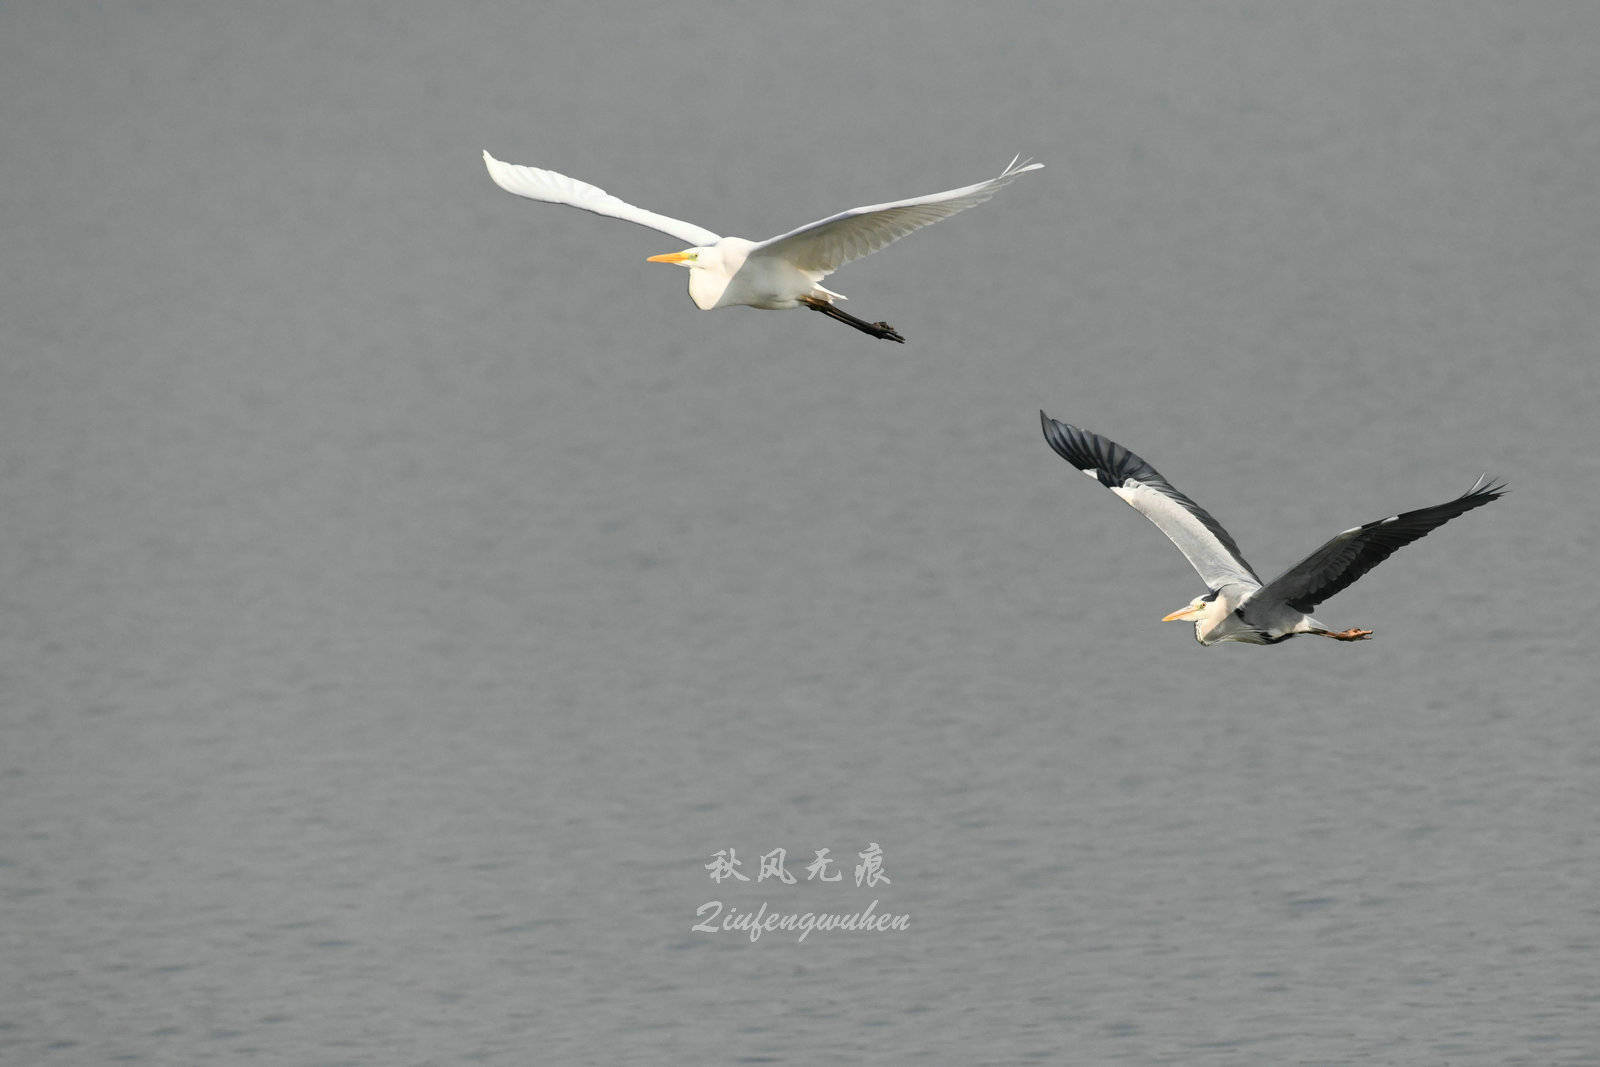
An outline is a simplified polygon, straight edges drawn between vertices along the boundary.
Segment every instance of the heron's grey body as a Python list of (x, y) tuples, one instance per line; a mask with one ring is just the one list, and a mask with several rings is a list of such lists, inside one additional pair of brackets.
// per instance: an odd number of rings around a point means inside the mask
[(1327, 626), (1312, 616), (1296, 610), (1283, 602), (1259, 597), (1260, 586), (1236, 582), (1216, 592), (1215, 598), (1195, 619), (1195, 639), (1204, 645), (1230, 641), (1253, 644), (1272, 644), (1302, 633), (1333, 634)]
[(1079, 470), (1095, 478), (1156, 524), (1192, 564), (1208, 587), (1208, 593), (1166, 619), (1194, 619), (1196, 638), (1203, 646), (1227, 641), (1270, 645), (1301, 634), (1315, 634), (1343, 640), (1363, 640), (1371, 631), (1353, 629), (1335, 632), (1309, 614), (1318, 604), (1339, 592), (1395, 551), (1461, 514), (1502, 496), (1505, 486), (1482, 478), (1465, 494), (1445, 503), (1396, 515), (1343, 531), (1275, 580), (1264, 584), (1245, 560), (1230, 534), (1207, 512), (1170, 483), (1145, 460), (1110, 439), (1052, 419), (1040, 411), (1043, 432), (1052, 449)]

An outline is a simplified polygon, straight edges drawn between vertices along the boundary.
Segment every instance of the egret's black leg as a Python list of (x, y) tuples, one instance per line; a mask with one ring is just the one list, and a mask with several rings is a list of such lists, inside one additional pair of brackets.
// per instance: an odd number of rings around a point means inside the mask
[(876, 337), (905, 344), (905, 338), (885, 322), (869, 323), (840, 309), (830, 302), (811, 296), (801, 296), (800, 300), (804, 305), (821, 312), (835, 319)]

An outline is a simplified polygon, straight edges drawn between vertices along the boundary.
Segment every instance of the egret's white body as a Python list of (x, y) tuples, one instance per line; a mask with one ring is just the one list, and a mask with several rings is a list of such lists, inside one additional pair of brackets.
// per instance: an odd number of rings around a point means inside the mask
[(746, 306), (771, 310), (799, 307), (801, 295), (820, 295), (828, 292), (818, 284), (827, 272), (800, 270), (793, 262), (779, 257), (750, 255), (760, 244), (743, 238), (726, 237), (709, 247), (697, 250), (696, 261), (690, 269), (689, 290), (691, 298), (701, 310), (732, 306)]
[(1186, 557), (1208, 587), (1208, 593), (1165, 617), (1162, 621), (1193, 620), (1196, 638), (1203, 646), (1228, 641), (1268, 645), (1305, 633), (1347, 641), (1367, 639), (1373, 631), (1353, 629), (1335, 632), (1309, 614), (1319, 604), (1358, 579), (1397, 550), (1465, 512), (1499, 498), (1505, 486), (1482, 478), (1465, 494), (1442, 504), (1396, 515), (1341, 532), (1308, 557), (1272, 581), (1264, 584), (1245, 560), (1231, 536), (1211, 515), (1173, 486), (1145, 460), (1107, 438), (1049, 418), (1040, 411), (1044, 435), (1054, 451), (1080, 471), (1096, 479), (1154, 523)]
[(723, 237), (696, 225), (638, 208), (592, 185), (549, 170), (502, 162), (484, 151), (484, 161), (491, 179), (505, 191), (535, 200), (567, 205), (651, 227), (692, 243), (685, 251), (649, 257), (650, 262), (678, 263), (690, 269), (689, 294), (700, 310), (742, 305), (771, 310), (808, 306), (875, 336), (903, 342), (903, 338), (885, 323), (868, 323), (833, 306), (845, 297), (820, 285), (822, 279), (846, 263), (876, 251), (910, 233), (984, 201), (1019, 174), (1042, 168), (1042, 164), (1012, 161), (998, 177), (974, 185), (894, 202), (855, 208), (760, 242), (737, 237)]

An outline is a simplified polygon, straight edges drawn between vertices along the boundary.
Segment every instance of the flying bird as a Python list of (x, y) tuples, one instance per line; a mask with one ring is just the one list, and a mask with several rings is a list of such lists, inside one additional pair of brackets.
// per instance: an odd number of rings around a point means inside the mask
[(1195, 637), (1203, 646), (1228, 641), (1271, 645), (1301, 634), (1313, 634), (1344, 641), (1367, 640), (1373, 631), (1360, 629), (1333, 631), (1309, 614), (1318, 605), (1353, 583), (1396, 551), (1465, 512), (1501, 497), (1506, 484), (1481, 478), (1466, 493), (1450, 501), (1346, 529), (1275, 580), (1264, 584), (1245, 560), (1230, 534), (1206, 511), (1172, 485), (1147, 462), (1124, 447), (1100, 435), (1052, 419), (1040, 411), (1044, 436), (1054, 451), (1078, 469), (1096, 479), (1154, 523), (1179, 549), (1203, 579), (1209, 591), (1161, 621), (1194, 620)]
[(867, 322), (842, 310), (833, 302), (846, 298), (818, 283), (846, 263), (876, 251), (914, 231), (983, 202), (1018, 175), (1044, 166), (1015, 158), (998, 177), (969, 186), (895, 202), (857, 207), (760, 242), (738, 237), (722, 237), (703, 227), (638, 208), (582, 181), (548, 170), (502, 162), (484, 151), (484, 162), (493, 181), (507, 192), (532, 199), (575, 207), (657, 229), (692, 245), (686, 250), (648, 257), (648, 262), (675, 263), (689, 268), (689, 295), (701, 310), (740, 305), (764, 309), (811, 308), (878, 338), (904, 343), (904, 338), (885, 322)]

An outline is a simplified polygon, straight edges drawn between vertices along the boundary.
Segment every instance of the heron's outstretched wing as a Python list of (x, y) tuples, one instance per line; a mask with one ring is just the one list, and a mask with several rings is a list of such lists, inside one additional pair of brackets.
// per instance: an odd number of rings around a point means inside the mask
[(550, 170), (502, 162), (484, 151), (484, 161), (491, 179), (505, 191), (531, 199), (570, 206), (631, 222), (670, 234), (696, 247), (711, 246), (721, 239), (719, 235), (696, 225), (642, 209), (609, 194), (595, 186)]
[(918, 229), (944, 219), (986, 200), (1021, 173), (1042, 168), (1042, 164), (1020, 161), (1015, 157), (998, 177), (969, 186), (890, 203), (858, 207), (812, 223), (760, 243), (750, 253), (751, 257), (776, 257), (790, 262), (802, 270), (828, 274), (846, 263), (876, 251)]
[(1260, 600), (1275, 598), (1304, 613), (1309, 613), (1320, 603), (1337, 594), (1400, 548), (1422, 537), (1452, 519), (1500, 497), (1507, 490), (1504, 483), (1481, 478), (1463, 495), (1445, 503), (1392, 516), (1341, 532), (1301, 562), (1270, 583), (1256, 597)]
[(1096, 479), (1153, 522), (1175, 544), (1212, 591), (1234, 583), (1260, 586), (1260, 581), (1227, 531), (1205, 510), (1173, 486), (1145, 460), (1110, 439), (1052, 419), (1040, 411), (1044, 437), (1057, 454), (1084, 473)]

